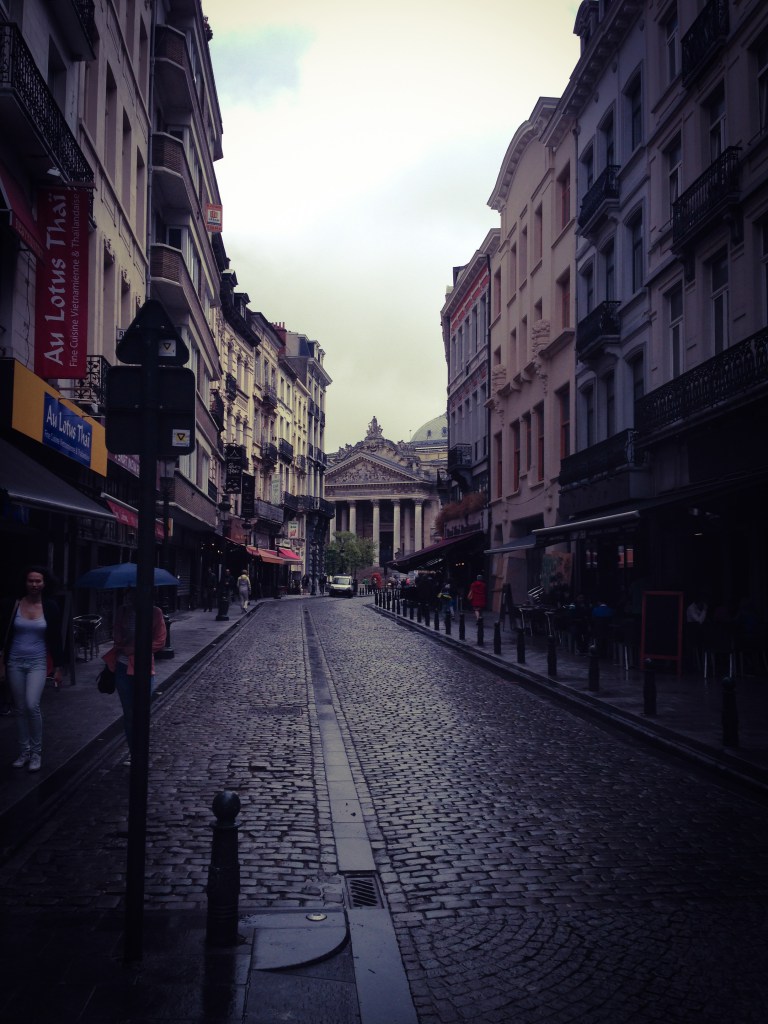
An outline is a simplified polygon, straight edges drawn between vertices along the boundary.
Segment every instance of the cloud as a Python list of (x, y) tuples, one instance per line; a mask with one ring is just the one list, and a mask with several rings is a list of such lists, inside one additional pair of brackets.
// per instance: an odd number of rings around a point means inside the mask
[(223, 108), (236, 107), (247, 97), (249, 108), (257, 109), (266, 107), (282, 93), (296, 92), (300, 86), (301, 74), (301, 60), (311, 46), (314, 37), (312, 32), (300, 27), (268, 27), (256, 32), (236, 32), (216, 33), (210, 47), (216, 66), (216, 85), (220, 104)]

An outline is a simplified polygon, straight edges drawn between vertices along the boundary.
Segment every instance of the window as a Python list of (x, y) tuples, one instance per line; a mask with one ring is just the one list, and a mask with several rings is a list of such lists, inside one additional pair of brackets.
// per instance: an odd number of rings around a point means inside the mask
[(601, 255), (604, 283), (604, 293), (606, 301), (612, 301), (616, 298), (615, 265), (615, 244), (613, 239), (610, 239), (603, 249)]
[(615, 375), (612, 370), (603, 377), (603, 386), (605, 409), (606, 438), (613, 436), (616, 431), (616, 405), (615, 382)]
[(525, 365), (528, 361), (528, 321), (527, 317), (523, 317), (520, 322), (520, 339), (519, 358), (521, 367)]
[(721, 155), (726, 147), (725, 136), (725, 98), (724, 87), (721, 83), (710, 96), (706, 103), (708, 122), (709, 152), (710, 161), (714, 163)]
[(632, 295), (642, 287), (644, 278), (644, 247), (642, 214), (638, 213), (629, 223), (628, 227), (630, 248), (630, 284)]
[(591, 385), (582, 391), (582, 405), (584, 425), (584, 432), (586, 443), (586, 447), (591, 447), (595, 442), (595, 420), (594, 397), (594, 389)]
[(117, 88), (115, 78), (108, 64), (106, 72), (105, 113), (105, 140), (104, 145), (105, 167), (110, 177), (114, 180), (115, 174), (117, 127)]
[(676, 379), (683, 371), (684, 367), (683, 344), (683, 292), (682, 285), (678, 284), (665, 295), (667, 311), (667, 332), (670, 357), (670, 368), (672, 377)]
[(570, 420), (570, 389), (568, 385), (557, 392), (559, 419), (560, 455), (561, 460), (570, 455), (571, 451)]
[(517, 289), (517, 246), (515, 245), (510, 248), (509, 263), (509, 274), (510, 296), (514, 296)]
[(527, 273), (528, 247), (528, 229), (526, 227), (522, 229), (520, 239), (520, 270), (521, 278), (525, 280)]
[(532, 422), (530, 412), (523, 415), (523, 427), (525, 438), (525, 461), (524, 466), (526, 473), (530, 472), (532, 461)]
[(568, 329), (571, 325), (570, 311), (571, 309), (571, 296), (570, 271), (566, 271), (564, 275), (557, 281), (561, 325), (562, 329)]
[(711, 309), (712, 337), (714, 353), (718, 354), (728, 347), (728, 266), (726, 250), (721, 250), (710, 262), (711, 294)]
[(495, 271), (493, 278), (492, 309), (492, 314), (494, 318), (500, 314), (501, 308), (501, 269)]
[(568, 164), (558, 179), (558, 196), (559, 218), (559, 227), (562, 231), (571, 220), (571, 196), (570, 165)]
[(594, 266), (590, 262), (581, 273), (582, 291), (584, 302), (584, 313), (586, 317), (594, 308), (595, 303), (594, 284)]
[(644, 374), (644, 360), (642, 352), (630, 359), (629, 364), (632, 392), (632, 399), (633, 405), (642, 398), (645, 393)]
[(534, 212), (534, 224), (533, 253), (534, 264), (537, 264), (542, 259), (543, 251), (543, 210), (540, 204)]
[(680, 71), (680, 54), (679, 31), (677, 10), (675, 6), (663, 21), (666, 78), (667, 84), (671, 84), (676, 78)]
[(633, 152), (642, 143), (643, 135), (642, 86), (641, 77), (638, 73), (630, 82), (625, 92), (625, 102), (627, 114), (628, 136), (628, 143), (629, 151)]
[(512, 451), (513, 455), (512, 468), (513, 472), (512, 487), (513, 493), (518, 492), (520, 485), (521, 455), (520, 447), (521, 439), (520, 421), (519, 420), (512, 424), (511, 430), (512, 436)]
[(759, 129), (760, 133), (768, 132), (768, 35), (764, 35), (759, 42), (756, 51), (757, 79)]
[(494, 494), (495, 498), (501, 498), (503, 493), (503, 473), (502, 450), (502, 434), (498, 433), (494, 435), (494, 451), (495, 473), (495, 483)]
[(682, 155), (681, 136), (677, 135), (665, 150), (664, 154), (667, 188), (667, 196), (669, 217), (671, 218), (674, 205), (681, 193)]
[(132, 193), (132, 171), (133, 157), (132, 132), (130, 120), (126, 111), (124, 109), (123, 114), (121, 160), (122, 194), (122, 205), (129, 219)]
[(517, 329), (515, 328), (510, 331), (509, 347), (510, 345), (510, 356), (509, 371), (510, 375), (514, 375), (518, 371), (519, 367), (517, 335)]
[(605, 168), (615, 163), (615, 141), (614, 118), (612, 110), (600, 125), (600, 139), (602, 147), (602, 154)]
[(544, 477), (544, 406), (542, 402), (536, 407), (537, 445), (536, 461), (537, 473), (537, 481), (543, 481)]

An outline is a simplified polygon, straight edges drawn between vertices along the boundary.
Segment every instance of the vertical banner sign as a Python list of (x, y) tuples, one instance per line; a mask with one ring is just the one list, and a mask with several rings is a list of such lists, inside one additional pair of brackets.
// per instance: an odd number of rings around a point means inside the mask
[(225, 493), (240, 493), (242, 480), (244, 456), (244, 447), (234, 444), (228, 444), (225, 448)]
[(243, 519), (253, 519), (255, 516), (255, 476), (251, 474), (243, 473), (242, 478), (241, 503), (241, 515)]
[(78, 188), (43, 188), (38, 191), (38, 221), (44, 244), (44, 258), (37, 263), (35, 323), (35, 373), (42, 378), (78, 379), (86, 376), (88, 340), (87, 333), (88, 311), (88, 226), (89, 206), (87, 190)]

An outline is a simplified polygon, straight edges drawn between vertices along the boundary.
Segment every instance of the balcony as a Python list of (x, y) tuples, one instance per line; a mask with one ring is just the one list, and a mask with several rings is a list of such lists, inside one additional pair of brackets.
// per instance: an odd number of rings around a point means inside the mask
[(0, 121), (3, 125), (3, 134), (6, 139), (12, 139), (15, 151), (21, 154), (36, 176), (42, 177), (53, 162), (60, 169), (65, 180), (85, 184), (93, 184), (94, 174), (36, 64), (18, 28), (14, 24), (4, 23), (0, 25)]
[(604, 345), (613, 342), (617, 342), (620, 338), (620, 316), (619, 312), (620, 302), (611, 300), (601, 303), (578, 323), (576, 331), (576, 356), (583, 361), (593, 358), (601, 353)]
[(222, 431), (224, 427), (225, 409), (224, 402), (221, 396), (217, 391), (211, 393), (209, 410), (218, 431)]
[(587, 192), (583, 198), (578, 219), (578, 224), (584, 234), (588, 234), (595, 229), (606, 215), (609, 210), (617, 208), (619, 197), (619, 186), (618, 177), (620, 169), (620, 165), (611, 164), (606, 167)]
[(157, 25), (155, 37), (155, 50), (156, 82), (162, 97), (169, 105), (184, 110), (197, 109), (197, 101), (190, 69), (185, 34), (167, 25)]
[(262, 461), (268, 466), (273, 466), (277, 465), (278, 459), (278, 450), (276, 445), (271, 442), (262, 442)]
[(217, 504), (219, 499), (218, 494), (218, 489), (215, 484), (212, 480), (208, 480), (207, 487), (207, 493), (209, 498), (213, 503)]
[(449, 473), (456, 469), (460, 469), (470, 467), (472, 462), (472, 444), (462, 443), (453, 446), (448, 450), (447, 467)]
[(300, 472), (306, 472), (307, 468), (307, 461), (305, 455), (296, 455), (294, 459), (294, 465), (296, 469)]
[(308, 495), (302, 497), (301, 501), (303, 509), (307, 512), (312, 512), (329, 519), (335, 518), (335, 506), (333, 502), (330, 502), (323, 498)]
[(161, 133), (154, 133), (152, 137), (152, 152), (153, 186), (163, 207), (190, 210), (197, 209), (199, 205), (190, 174), (183, 142), (172, 135)]
[(62, 0), (62, 2), (51, 5), (51, 16), (57, 20), (70, 52), (72, 59), (78, 61), (92, 60), (95, 56), (94, 42), (95, 36), (95, 3), (91, 0)]
[(154, 243), (151, 247), (150, 261), (153, 297), (160, 300), (172, 316), (177, 311), (187, 316), (196, 312), (198, 323), (205, 322), (199, 292), (191, 278), (182, 254), (180, 250), (164, 244)]
[(275, 409), (277, 408), (278, 401), (277, 394), (275, 387), (271, 385), (265, 384), (263, 387), (263, 392), (261, 401), (263, 406)]
[(682, 62), (681, 74), (683, 86), (689, 88), (709, 65), (712, 57), (727, 39), (729, 30), (728, 0), (710, 0), (681, 40)]
[(287, 491), (283, 491), (283, 507), (286, 513), (290, 516), (294, 516), (301, 510), (301, 504), (299, 496), (295, 495)]
[(281, 437), (278, 441), (278, 452), (280, 459), (289, 464), (293, 461), (294, 455), (294, 446), (286, 440)]
[(589, 447), (564, 458), (561, 462), (559, 480), (561, 486), (589, 481), (627, 467), (642, 465), (642, 460), (635, 451), (636, 430), (628, 429)]
[(309, 410), (309, 415), (313, 417), (319, 417), (319, 408), (316, 402), (310, 399), (308, 404)]
[(64, 396), (77, 403), (90, 415), (97, 416), (104, 414), (106, 379), (111, 364), (105, 357), (97, 355), (87, 355), (86, 374), (84, 378), (61, 382), (59, 389)]
[(226, 373), (225, 378), (225, 397), (231, 401), (235, 399), (237, 395), (237, 382), (235, 377), (230, 373)]
[(768, 381), (768, 327), (756, 333), (642, 397), (635, 403), (635, 423), (641, 440), (645, 441), (674, 429), (679, 431), (681, 423), (719, 416), (724, 408), (760, 398), (765, 400)]
[(738, 204), (740, 197), (740, 180), (741, 166), (738, 147), (729, 147), (681, 196), (673, 205), (673, 224), (672, 245), (674, 250), (679, 251), (731, 207)]
[(283, 508), (272, 504), (261, 499), (256, 499), (254, 510), (256, 520), (261, 520), (266, 522), (282, 524), (284, 520), (284, 515)]

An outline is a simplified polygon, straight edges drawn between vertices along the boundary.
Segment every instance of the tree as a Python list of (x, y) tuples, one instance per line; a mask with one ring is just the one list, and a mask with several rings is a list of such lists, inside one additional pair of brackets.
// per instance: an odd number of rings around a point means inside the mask
[(361, 566), (372, 564), (375, 556), (375, 546), (373, 540), (369, 538), (360, 537), (353, 533), (344, 531), (336, 534), (332, 543), (326, 546), (325, 553), (325, 563), (327, 575), (347, 574), (354, 575)]

